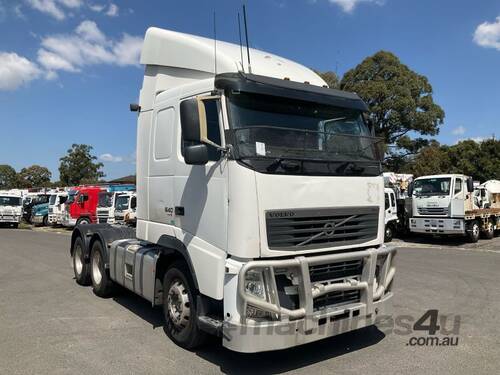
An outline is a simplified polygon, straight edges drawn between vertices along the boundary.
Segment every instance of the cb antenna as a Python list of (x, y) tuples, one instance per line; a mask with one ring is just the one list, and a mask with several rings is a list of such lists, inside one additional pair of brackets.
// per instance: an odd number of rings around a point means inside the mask
[(216, 13), (214, 9), (213, 16), (213, 23), (214, 41), (214, 68), (215, 76), (217, 73), (217, 48), (216, 29)]
[(243, 60), (243, 55), (242, 42), (241, 29), (240, 12), (238, 12), (238, 27), (239, 35), (240, 53), (240, 57), (241, 65), (243, 70), (243, 74), (245, 72)]
[(250, 74), (252, 73), (251, 69), (250, 54), (248, 37), (247, 20), (246, 11), (246, 7), (244, 3), (243, 5), (243, 9), (244, 23), (246, 42), (247, 53), (248, 65), (248, 70)]

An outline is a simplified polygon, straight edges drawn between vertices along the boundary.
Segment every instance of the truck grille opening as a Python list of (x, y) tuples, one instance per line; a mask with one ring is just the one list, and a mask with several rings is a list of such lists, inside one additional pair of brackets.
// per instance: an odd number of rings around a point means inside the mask
[(448, 208), (446, 207), (426, 207), (428, 208), (422, 207), (417, 208), (419, 215), (447, 215), (448, 213)]
[(270, 249), (290, 249), (297, 250), (346, 245), (366, 242), (376, 238), (378, 233), (379, 207), (350, 207), (348, 208), (310, 209), (302, 209), (283, 211), (266, 211), (266, 224), (268, 245)]
[(333, 306), (338, 306), (343, 305), (360, 302), (360, 290), (351, 290), (349, 291), (340, 291), (329, 293), (314, 299), (313, 306), (313, 310), (317, 311), (318, 310)]
[(337, 263), (317, 265), (313, 265), (309, 267), (310, 279), (312, 283), (332, 280), (337, 279), (343, 279), (348, 277), (361, 276), (363, 266), (363, 262), (360, 258), (359, 260), (346, 261)]

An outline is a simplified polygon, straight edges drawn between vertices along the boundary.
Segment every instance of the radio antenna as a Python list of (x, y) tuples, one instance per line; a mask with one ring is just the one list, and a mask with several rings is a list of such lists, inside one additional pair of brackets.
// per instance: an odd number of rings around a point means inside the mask
[(245, 72), (243, 60), (243, 55), (242, 42), (241, 29), (240, 12), (238, 12), (238, 27), (239, 35), (240, 53), (240, 59), (243, 72)]
[(214, 70), (216, 76), (217, 74), (217, 46), (216, 23), (216, 13), (214, 9), (213, 16), (213, 23), (214, 41)]
[(248, 70), (250, 74), (252, 73), (251, 69), (250, 54), (249, 44), (248, 37), (247, 18), (246, 11), (246, 7), (244, 3), (243, 5), (243, 9), (244, 25), (246, 41), (247, 54), (248, 64)]

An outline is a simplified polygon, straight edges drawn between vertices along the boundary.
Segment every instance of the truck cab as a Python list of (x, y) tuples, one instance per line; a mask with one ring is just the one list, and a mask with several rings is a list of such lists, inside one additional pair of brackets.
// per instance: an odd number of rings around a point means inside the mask
[(122, 193), (130, 191), (135, 191), (135, 185), (113, 185), (108, 187), (105, 191), (101, 191), (99, 194), (99, 199), (97, 209), (97, 216), (99, 224), (106, 223), (113, 224), (115, 221), (115, 204), (116, 196)]
[(6, 191), (2, 192), (0, 190), (0, 225), (10, 225), (16, 229), (21, 221), (23, 212), (22, 197), (20, 194), (17, 194)]
[(76, 282), (91, 285), (98, 296), (111, 294), (113, 283), (122, 285), (148, 300), (154, 306), (163, 306), (167, 335), (181, 347), (193, 348), (200, 344), (207, 333), (221, 336), (224, 347), (240, 352), (258, 352), (293, 347), (374, 324), (377, 316), (390, 314), (392, 308), (395, 248), (384, 245), (384, 185), (381, 162), (381, 139), (373, 137), (373, 128), (366, 115), (368, 107), (356, 94), (327, 88), (326, 83), (313, 71), (290, 60), (250, 48), (251, 63), (240, 60), (240, 46), (217, 41), (217, 56), (213, 52), (214, 40), (150, 27), (146, 34), (141, 59), (145, 72), (139, 103), (130, 107), (138, 113), (137, 146), (137, 230), (104, 224), (79, 226), (73, 232), (70, 251), (73, 261)]
[(390, 188), (384, 188), (385, 214), (384, 218), (385, 226), (385, 233), (384, 237), (386, 242), (391, 242), (397, 226), (398, 220), (398, 211), (397, 207), (396, 196), (394, 190)]
[(23, 207), (23, 218), (24, 218), (26, 222), (31, 223), (31, 220), (33, 216), (32, 210), (34, 206), (41, 204), (43, 204), (48, 203), (50, 198), (51, 194), (43, 193), (32, 193), (34, 194), (30, 194), (24, 202)]
[(76, 188), (70, 192), (66, 206), (66, 211), (63, 217), (62, 224), (67, 227), (74, 227), (75, 225), (97, 223), (97, 218), (96, 211), (99, 198), (99, 193), (105, 190), (99, 186), (82, 186)]
[(38, 204), (32, 207), (32, 213), (30, 222), (36, 226), (46, 226), (50, 223), (48, 221), (49, 211), (49, 202), (45, 203)]
[(65, 208), (65, 203), (68, 198), (68, 193), (64, 191), (62, 192), (57, 192), (51, 195), (49, 200), (48, 213), (48, 225), (62, 225), (62, 216), (64, 212)]
[(125, 224), (135, 226), (136, 222), (136, 216), (137, 200), (135, 192), (119, 193), (116, 198), (114, 210), (115, 218), (115, 223), (120, 224)]

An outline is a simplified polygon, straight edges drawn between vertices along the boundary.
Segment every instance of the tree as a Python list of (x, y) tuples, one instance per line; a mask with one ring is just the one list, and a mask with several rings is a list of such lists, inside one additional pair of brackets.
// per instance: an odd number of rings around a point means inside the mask
[(451, 173), (461, 173), (472, 176), (476, 180), (484, 182), (491, 179), (499, 179), (500, 175), (500, 141), (493, 139), (488, 139), (478, 143), (472, 140), (466, 140), (449, 147), (448, 153), (452, 166), (450, 170)]
[(340, 84), (340, 89), (355, 92), (368, 104), (370, 111), (370, 116), (375, 126), (376, 134), (384, 138), (386, 144), (396, 146), (387, 153), (386, 166), (402, 166), (401, 159), (409, 155), (414, 155), (429, 142), (424, 138), (411, 139), (409, 134), (430, 135), (437, 135), (445, 115), (441, 107), (434, 103), (432, 95), (433, 91), (431, 85), (426, 77), (418, 74), (407, 67), (392, 53), (385, 51), (380, 51), (360, 62), (358, 66), (348, 71), (343, 77)]
[(340, 85), (340, 83), (338, 77), (335, 72), (330, 71), (322, 72), (314, 70), (316, 74), (317, 74), (328, 84), (329, 88), (338, 89)]
[(27, 188), (36, 187), (47, 187), (51, 185), (50, 181), (52, 174), (47, 168), (37, 165), (33, 165), (29, 167), (22, 168), (18, 175), (18, 182), (19, 186)]
[(444, 173), (450, 173), (451, 163), (448, 153), (448, 149), (446, 146), (442, 146), (436, 141), (432, 141), (429, 145), (421, 149), (420, 152), (401, 168), (402, 172), (406, 173), (410, 173), (417, 177), (425, 175), (430, 175)]
[(17, 183), (17, 175), (15, 169), (9, 165), (3, 164), (5, 165), (0, 165), (0, 189), (8, 189), (15, 188)]
[(83, 183), (96, 183), (100, 178), (106, 176), (101, 170), (103, 164), (99, 162), (95, 162), (98, 158), (90, 154), (93, 148), (91, 145), (79, 144), (73, 144), (71, 148), (67, 150), (67, 155), (61, 158), (59, 169), (61, 182), (68, 186), (74, 186)]

